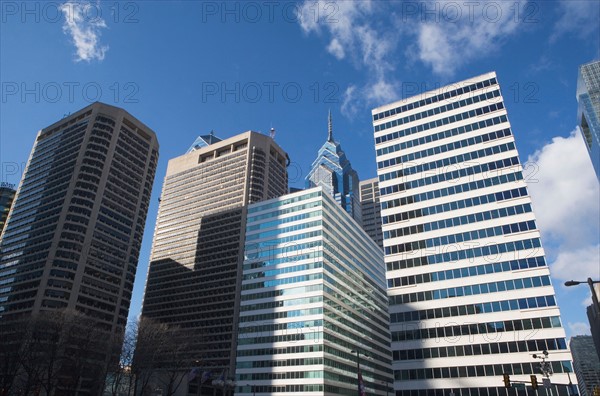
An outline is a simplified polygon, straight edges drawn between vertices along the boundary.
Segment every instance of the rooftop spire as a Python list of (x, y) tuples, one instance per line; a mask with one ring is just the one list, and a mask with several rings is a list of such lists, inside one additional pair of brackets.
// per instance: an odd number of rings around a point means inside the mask
[(333, 133), (332, 135), (333, 130), (332, 125), (332, 121), (331, 110), (329, 110), (328, 119), (328, 142), (334, 142), (333, 137)]

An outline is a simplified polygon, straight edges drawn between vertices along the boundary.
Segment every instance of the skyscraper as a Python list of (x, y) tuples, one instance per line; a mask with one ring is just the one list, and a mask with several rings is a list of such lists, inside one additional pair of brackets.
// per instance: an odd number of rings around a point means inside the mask
[[(0, 248), (0, 323), (5, 324), (45, 312), (62, 311), (78, 312), (95, 321), (95, 328), (108, 332), (107, 337), (121, 334), (126, 324), (138, 259), (158, 156), (158, 144), (154, 131), (122, 109), (100, 103), (95, 103), (39, 131), (31, 153), (2, 237)], [(78, 385), (81, 392), (94, 386), (84, 381)], [(88, 353), (88, 359), (107, 359)], [(101, 356), (106, 351), (94, 351)]]
[(14, 199), (15, 193), (14, 186), (3, 183), (0, 187), (0, 237), (1, 235), (11, 207)]
[(595, 347), (594, 342), (591, 336), (583, 335), (571, 337), (569, 344), (572, 352), (574, 369), (579, 386), (581, 396), (594, 396), (594, 389), (598, 389), (600, 393), (600, 360), (595, 351)]
[(387, 395), (392, 381), (385, 275), (382, 251), (322, 186), (249, 205), (243, 270), (236, 374), (238, 385), (237, 395), (267, 394), (272, 395), (357, 395), (360, 377), (368, 395)]
[(586, 147), (588, 151), (595, 171), (598, 179), (600, 182), (600, 61), (596, 61), (581, 66), (579, 70), (577, 88), (578, 112), (578, 125), (585, 142)]
[[(513, 381), (529, 381), (530, 373), (540, 375), (538, 360), (532, 358), (532, 354), (547, 350), (553, 373), (552, 382), (567, 384), (567, 371), (572, 372), (571, 356), (568, 350), (557, 304), (527, 188), (496, 75), (492, 72), (372, 110), (379, 182), (390, 310), (396, 396), (424, 396), (444, 394), (490, 396), (515, 394), (516, 388), (525, 391), (525, 384), (515, 384), (508, 390), (503, 387), (503, 374), (508, 374)], [(555, 386), (554, 394), (567, 395), (565, 386)]]
[(359, 224), (362, 224), (359, 194), (359, 181), (357, 173), (353, 170), (350, 162), (343, 151), (340, 144), (334, 140), (332, 119), (330, 111), (328, 119), (328, 136), (327, 140), (319, 150), (317, 157), (313, 163), (305, 179), (307, 188), (318, 186), (322, 186), (326, 192), (330, 194)]
[(284, 195), (287, 191), (287, 155), (270, 137), (254, 132), (246, 132), (228, 139), (213, 139), (211, 143), (169, 161), (162, 191), (149, 267), (142, 312), (143, 317), (192, 331), (193, 336), (186, 351), (187, 367), (197, 366), (217, 372), (227, 370), (231, 376), (234, 372), (239, 308), (246, 214), (247, 204)]
[(381, 213), (379, 195), (378, 179), (376, 178), (375, 178), (359, 182), (360, 190), (360, 202), (362, 213), (362, 218), (363, 228), (372, 239), (383, 249), (383, 238), (381, 222)]

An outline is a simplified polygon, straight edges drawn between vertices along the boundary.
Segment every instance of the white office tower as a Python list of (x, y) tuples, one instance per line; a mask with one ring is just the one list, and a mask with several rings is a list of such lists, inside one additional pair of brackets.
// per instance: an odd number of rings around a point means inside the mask
[[(554, 384), (568, 384), (567, 371), (572, 372), (571, 355), (567, 348), (554, 291), (509, 121), (495, 73), (492, 72), (372, 110), (375, 136), (391, 323), (395, 396), (499, 396), (535, 394), (530, 385), (514, 381), (530, 381), (530, 374), (536, 374), (541, 385), (540, 360), (532, 356), (546, 350)], [(568, 395), (567, 386), (552, 384), (552, 396)], [(512, 387), (504, 389), (503, 374), (509, 374)]]
[(387, 395), (392, 385), (388, 305), (385, 287), (385, 273), (382, 251), (340, 205), (321, 186), (253, 204), (248, 207), (238, 336), (236, 370), (237, 395), (299, 395), (304, 396), (357, 395), (360, 376), (367, 395)]

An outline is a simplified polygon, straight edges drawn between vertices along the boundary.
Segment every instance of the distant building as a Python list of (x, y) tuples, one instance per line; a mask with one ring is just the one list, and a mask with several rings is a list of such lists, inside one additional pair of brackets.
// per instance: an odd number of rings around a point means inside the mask
[[(529, 381), (529, 374), (540, 374), (538, 362), (531, 355), (547, 349), (553, 370), (553, 383), (568, 383), (567, 372), (572, 372), (571, 358), (531, 201), (523, 176), (512, 128), (509, 122), (496, 74), (491, 72), (374, 109), (373, 118), (390, 310), (396, 396), (454, 395), (459, 396), (511, 396), (537, 393), (521, 384), (505, 389), (502, 376), (507, 373), (513, 381)], [(559, 395), (566, 394), (565, 388), (557, 386), (551, 392)]]
[(12, 186), (0, 186), (0, 238), (11, 207), (13, 202), (14, 198), (16, 192)]
[(577, 89), (578, 111), (578, 125), (585, 142), (586, 147), (588, 151), (596, 174), (600, 182), (600, 61), (596, 61), (581, 66), (579, 70)]
[(383, 238), (381, 220), (381, 212), (379, 194), (378, 179), (376, 178), (371, 179), (360, 182), (360, 203), (362, 211), (362, 222), (363, 228), (372, 239), (383, 249)]
[(324, 187), (316, 187), (251, 205), (248, 210), (237, 350), (236, 376), (238, 387), (235, 394), (240, 396), (267, 395), (356, 395), (358, 391), (358, 377), (362, 378), (367, 395), (391, 395), (391, 356), (385, 274), (382, 251), (343, 209)]
[[(39, 131), (32, 150), (0, 242), (0, 324), (8, 326), (23, 319), (39, 317), (56, 318), (64, 313), (77, 314), (95, 322), (94, 329), (104, 331), (103, 340), (120, 339), (126, 325), (139, 255), (158, 158), (158, 144), (155, 132), (124, 110), (97, 102)], [(55, 394), (99, 394), (107, 363), (113, 356), (104, 347), (86, 353), (85, 369), (76, 384), (57, 381)], [(73, 366), (84, 363), (68, 360), (82, 345), (67, 345), (59, 357), (62, 370), (57, 376), (76, 378)], [(2, 344), (0, 348), (0, 355), (10, 352), (17, 344)], [(44, 373), (52, 372), (56, 363), (40, 369)], [(1, 341), (8, 340), (9, 333), (0, 334)], [(74, 336), (58, 333), (61, 337)]]
[[(202, 140), (206, 145), (195, 143), (187, 154), (174, 158), (169, 161), (161, 195), (141, 316), (194, 333), (181, 359), (187, 368), (197, 367), (203, 371), (209, 370), (215, 375), (226, 373), (231, 376), (235, 371), (235, 356), (238, 320), (247, 206), (251, 203), (281, 196), (287, 193), (287, 154), (268, 136), (249, 131), (227, 139), (212, 137)], [(196, 392), (195, 383), (187, 384), (184, 380), (185, 392)], [(212, 395), (214, 389), (207, 386), (200, 392)]]
[(328, 119), (328, 136), (327, 140), (319, 150), (317, 157), (313, 163), (305, 179), (307, 188), (320, 186), (338, 202), (351, 216), (358, 224), (362, 224), (359, 193), (359, 180), (357, 172), (353, 169), (350, 162), (343, 151), (340, 144), (333, 139), (333, 131), (332, 119), (330, 111)]
[(571, 338), (570, 343), (570, 347), (573, 358), (574, 369), (579, 387), (581, 396), (594, 396), (594, 388), (600, 392), (600, 360), (595, 352), (593, 340), (591, 336), (576, 336)]
[[(593, 301), (592, 304), (587, 307), (587, 314), (590, 325), (591, 333), (594, 343), (597, 354), (600, 360), (600, 312)], [(594, 284), (594, 289), (596, 297), (600, 297), (600, 284)]]

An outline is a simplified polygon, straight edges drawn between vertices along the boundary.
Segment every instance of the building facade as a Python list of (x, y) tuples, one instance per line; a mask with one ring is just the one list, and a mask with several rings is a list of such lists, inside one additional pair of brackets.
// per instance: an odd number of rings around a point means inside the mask
[(359, 182), (360, 190), (360, 202), (362, 213), (362, 226), (366, 233), (383, 249), (383, 238), (381, 222), (381, 209), (380, 207), (378, 179), (376, 178), (375, 178)]
[[(540, 379), (539, 360), (533, 359), (532, 354), (547, 350), (553, 372), (552, 381), (558, 384), (568, 384), (567, 372), (572, 372), (571, 358), (533, 210), (501, 92), (495, 73), (489, 73), (372, 110), (379, 182), (391, 323), (394, 374), (396, 396), (465, 395), (472, 396), (523, 395), (532, 391), (530, 386), (517, 382), (509, 389), (504, 388), (503, 375), (507, 373), (512, 381), (529, 381), (532, 373)], [(568, 395), (566, 386), (554, 386), (553, 395)]]
[[(216, 139), (211, 143), (169, 161), (161, 196), (141, 316), (194, 333), (185, 351), (184, 366), (188, 368), (194, 366), (215, 373), (234, 374), (237, 333), (237, 322), (241, 282), (246, 212), (247, 204), (283, 195), (287, 192), (287, 155), (271, 138), (255, 132), (247, 132), (228, 139)], [(201, 391), (212, 395), (213, 389), (207, 388)]]
[(392, 380), (385, 274), (382, 251), (322, 186), (277, 198), (250, 205), (248, 211), (242, 286), (236, 372), (237, 390), (235, 394), (251, 396), (259, 394), (280, 395), (300, 394), (308, 396), (341, 395), (355, 396), (358, 391), (359, 372), (367, 395), (388, 395)]
[[(0, 321), (4, 325), (54, 311), (77, 313), (95, 322), (94, 328), (104, 331), (107, 339), (122, 334), (126, 324), (139, 254), (158, 157), (158, 144), (154, 131), (122, 109), (100, 103), (95, 103), (41, 130), (37, 135), (2, 236), (0, 247)], [(94, 385), (83, 378), (79, 384), (80, 392), (92, 391)], [(105, 350), (86, 354), (99, 360), (106, 359)]]
[(592, 304), (587, 307), (586, 311), (587, 315), (590, 325), (590, 329), (591, 335), (593, 339), (598, 358), (600, 359), (600, 310), (596, 304), (595, 300), (597, 300), (600, 296), (600, 284), (597, 283), (593, 285), (593, 291), (596, 295), (592, 297)]
[(595, 348), (594, 342), (591, 336), (583, 335), (571, 337), (569, 345), (572, 352), (574, 369), (577, 379), (581, 396), (596, 396), (600, 391), (600, 360), (595, 352)]
[(333, 129), (331, 113), (330, 111), (328, 121), (328, 136), (327, 140), (319, 150), (317, 157), (313, 162), (305, 179), (307, 188), (319, 186), (323, 187), (359, 224), (362, 224), (361, 215), (359, 191), (359, 180), (357, 172), (353, 169), (350, 162), (347, 158), (341, 147), (340, 143), (335, 141), (333, 137)]
[(14, 190), (14, 186), (10, 185), (2, 185), (0, 188), (0, 237), (5, 224), (11, 207), (13, 202), (16, 191)]
[(585, 145), (589, 153), (595, 172), (600, 182), (600, 61), (596, 61), (581, 66), (579, 70), (577, 88), (578, 114), (578, 126), (585, 142)]

